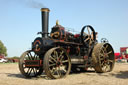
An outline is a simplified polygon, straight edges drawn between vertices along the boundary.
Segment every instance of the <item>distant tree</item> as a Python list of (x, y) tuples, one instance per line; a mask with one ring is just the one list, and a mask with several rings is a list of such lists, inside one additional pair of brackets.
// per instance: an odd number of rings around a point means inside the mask
[(0, 39), (0, 54), (5, 54), (3, 55), (7, 56), (7, 49), (4, 45)]
[(14, 59), (19, 59), (21, 57), (15, 56), (10, 58)]

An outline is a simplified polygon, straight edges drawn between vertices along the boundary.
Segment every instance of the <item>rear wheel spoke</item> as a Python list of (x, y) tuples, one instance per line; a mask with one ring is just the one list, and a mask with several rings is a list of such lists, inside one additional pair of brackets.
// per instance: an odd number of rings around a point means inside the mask
[(56, 71), (56, 68), (54, 66), (51, 71), (50, 69), (52, 75), (54, 75)]
[(49, 61), (49, 62), (54, 63), (54, 61), (50, 60)]
[(63, 60), (65, 61), (62, 61), (62, 63), (66, 63), (70, 61), (67, 60)]
[(113, 63), (113, 60), (109, 60), (107, 61)]
[(102, 53), (99, 54), (101, 55), (99, 56), (104, 57), (104, 54)]
[(57, 51), (54, 51), (54, 54), (58, 60), (58, 55)]
[(105, 48), (104, 46), (105, 51), (107, 51), (108, 46), (107, 44)]
[(60, 66), (58, 68), (59, 75), (61, 78), (61, 73)]
[(105, 72), (106, 70), (106, 72), (110, 70), (110, 65), (107, 64), (106, 67)]
[(52, 56), (49, 57), (55, 62), (57, 62), (56, 58), (55, 60)]
[(105, 55), (104, 49), (101, 49), (103, 55), (104, 53)]
[(111, 54), (112, 52), (112, 50), (108, 52), (107, 55)]
[(62, 61), (64, 57), (64, 56), (65, 55), (61, 56), (60, 61)]
[(64, 52), (65, 51), (62, 51), (59, 56), (59, 59), (61, 59), (62, 55)]
[(54, 66), (56, 66), (56, 64), (54, 63), (52, 64), (50, 64), (49, 67)]

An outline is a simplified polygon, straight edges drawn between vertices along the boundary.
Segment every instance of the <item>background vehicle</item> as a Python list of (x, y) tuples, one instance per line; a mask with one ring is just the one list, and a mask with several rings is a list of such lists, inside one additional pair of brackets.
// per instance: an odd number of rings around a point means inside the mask
[(8, 61), (2, 58), (1, 60), (0, 58), (0, 63), (4, 63)]

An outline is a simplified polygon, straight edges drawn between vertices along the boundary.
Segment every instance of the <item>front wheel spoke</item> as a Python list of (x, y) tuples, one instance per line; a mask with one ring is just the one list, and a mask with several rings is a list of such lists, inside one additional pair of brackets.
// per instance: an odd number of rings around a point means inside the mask
[(34, 60), (33, 56), (32, 55), (30, 51), (29, 55), (30, 54), (32, 60)]
[(30, 68), (30, 69), (27, 73), (29, 76), (31, 74), (32, 70), (32, 68)]
[(35, 70), (36, 69), (32, 68), (34, 75), (36, 74)]
[(29, 73), (30, 69), (29, 67), (26, 73), (27, 75)]
[(29, 73), (29, 75), (30, 75), (32, 71), (32, 67)]
[(35, 75), (38, 73), (36, 68), (34, 68), (35, 70)]
[(37, 69), (36, 68), (32, 68), (35, 70), (33, 70), (36, 76), (37, 72)]
[(32, 60), (30, 56), (29, 57), (29, 53), (28, 55), (27, 53), (29, 60)]
[(39, 57), (37, 54), (35, 58), (37, 61)]
[(37, 60), (37, 55), (35, 53), (33, 59), (36, 60)]

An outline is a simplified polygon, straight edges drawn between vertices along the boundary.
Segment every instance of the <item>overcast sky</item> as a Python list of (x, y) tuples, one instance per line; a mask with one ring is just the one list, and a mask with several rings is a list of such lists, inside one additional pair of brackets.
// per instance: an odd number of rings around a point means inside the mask
[(49, 28), (49, 32), (51, 29), (55, 24), (56, 20), (59, 20), (60, 24), (65, 27), (71, 28), (78, 32), (79, 33), (84, 25), (88, 25), (88, 24), (93, 26), (96, 32), (98, 32), (98, 37), (99, 43), (101, 38), (106, 38), (110, 41), (109, 42), (113, 47), (115, 52), (119, 52), (120, 51), (120, 47), (128, 47), (128, 41), (127, 37), (128, 33), (128, 0), (0, 0), (0, 40), (4, 43), (8, 50), (8, 56), (10, 57), (15, 56), (19, 56), (25, 51), (31, 48), (31, 43), (37, 36), (38, 38), (37, 32), (41, 32), (41, 15), (40, 8), (42, 7), (46, 7), (50, 9)]

